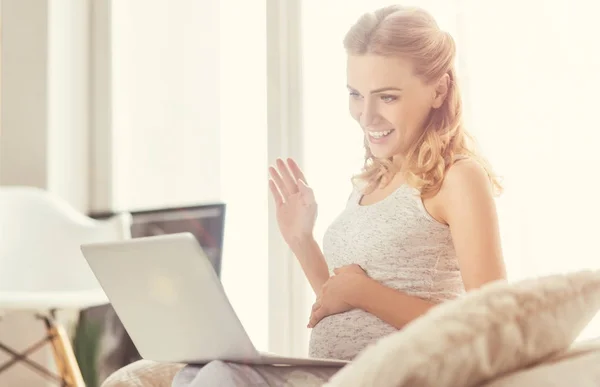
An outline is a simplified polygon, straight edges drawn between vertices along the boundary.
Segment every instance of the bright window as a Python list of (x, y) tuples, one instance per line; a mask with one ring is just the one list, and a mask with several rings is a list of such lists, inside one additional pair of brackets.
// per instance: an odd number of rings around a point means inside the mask
[(227, 218), (225, 235), (223, 281), (228, 296), (235, 310), (253, 342), (261, 350), (269, 350), (269, 309), (268, 218), (267, 128), (266, 63), (266, 18), (265, 3), (241, 0), (220, 1), (221, 24), (220, 35), (220, 102), (220, 112), (221, 186), (222, 198), (227, 204)]
[[(600, 87), (600, 48), (595, 37), (600, 36), (600, 25), (595, 19), (599, 7), (592, 2), (558, 0), (506, 1), (496, 8), (478, 0), (410, 2), (428, 10), (436, 17), (441, 27), (452, 33), (458, 45), (458, 72), (465, 99), (467, 124), (498, 173), (504, 177), (505, 193), (498, 201), (504, 249), (511, 279), (589, 268), (600, 268), (596, 252), (597, 220), (600, 216), (600, 185), (596, 181), (600, 155), (596, 148), (600, 140), (596, 116), (597, 91)], [(360, 14), (391, 3), (384, 1), (362, 0), (321, 2), (303, 1), (303, 48), (299, 59), (303, 62), (305, 163), (307, 178), (314, 187), (319, 205), (317, 235), (321, 239), (325, 229), (343, 208), (351, 187), (349, 179), (361, 166), (363, 154), (362, 137), (357, 125), (349, 118), (345, 85), (345, 54), (342, 47), (343, 35)], [(591, 324), (587, 334), (600, 334), (600, 324)]]
[(266, 51), (265, 3), (236, 0), (203, 2), (194, 0), (160, 1), (127, 0), (113, 1), (110, 10), (110, 57), (108, 61), (111, 88), (107, 96), (113, 132), (111, 148), (102, 150), (112, 156), (114, 163), (114, 200), (118, 209), (156, 208), (188, 205), (223, 200), (227, 206), (222, 269), (222, 279), (226, 293), (246, 330), (257, 347), (266, 351), (268, 344), (268, 277), (267, 192)]

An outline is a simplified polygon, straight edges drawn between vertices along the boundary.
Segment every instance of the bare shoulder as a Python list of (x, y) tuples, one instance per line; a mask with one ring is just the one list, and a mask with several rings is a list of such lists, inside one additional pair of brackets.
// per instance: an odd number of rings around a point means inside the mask
[(492, 192), (492, 188), (488, 174), (481, 164), (475, 160), (471, 159), (463, 159), (454, 163), (447, 171), (440, 191), (446, 191), (477, 189), (489, 190), (490, 194)]
[(448, 170), (445, 177), (438, 195), (443, 218), (448, 221), (450, 210), (460, 208), (466, 210), (471, 209), (475, 211), (483, 206), (488, 206), (493, 200), (493, 189), (488, 174), (481, 164), (472, 159), (463, 159), (454, 163)]

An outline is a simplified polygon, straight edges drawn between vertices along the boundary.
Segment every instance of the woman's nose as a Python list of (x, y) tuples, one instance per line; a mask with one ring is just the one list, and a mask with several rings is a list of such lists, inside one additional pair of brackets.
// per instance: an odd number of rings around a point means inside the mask
[(362, 127), (367, 127), (375, 123), (376, 120), (378, 115), (377, 114), (372, 104), (365, 103), (363, 106), (363, 109), (360, 116), (360, 122)]

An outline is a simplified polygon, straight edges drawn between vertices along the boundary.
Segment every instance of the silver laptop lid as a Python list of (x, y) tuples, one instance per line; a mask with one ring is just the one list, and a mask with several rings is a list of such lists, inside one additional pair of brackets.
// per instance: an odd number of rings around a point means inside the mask
[(82, 252), (124, 326), (142, 357), (155, 361), (201, 363), (217, 359), (240, 360), (256, 358), (257, 352), (227, 298), (223, 288), (209, 260), (192, 234), (188, 233), (178, 233), (113, 242), (81, 245)]

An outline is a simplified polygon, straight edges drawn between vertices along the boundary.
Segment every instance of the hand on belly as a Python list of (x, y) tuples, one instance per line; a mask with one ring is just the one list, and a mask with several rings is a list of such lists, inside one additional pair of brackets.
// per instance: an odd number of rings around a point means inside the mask
[(313, 306), (309, 322), (307, 326), (310, 328), (314, 327), (320, 320), (327, 316), (343, 313), (353, 309), (353, 306), (349, 300), (353, 299), (352, 295), (359, 291), (365, 280), (369, 278), (364, 271), (359, 265), (353, 264), (334, 269), (334, 275), (329, 278), (323, 286), (319, 297)]

